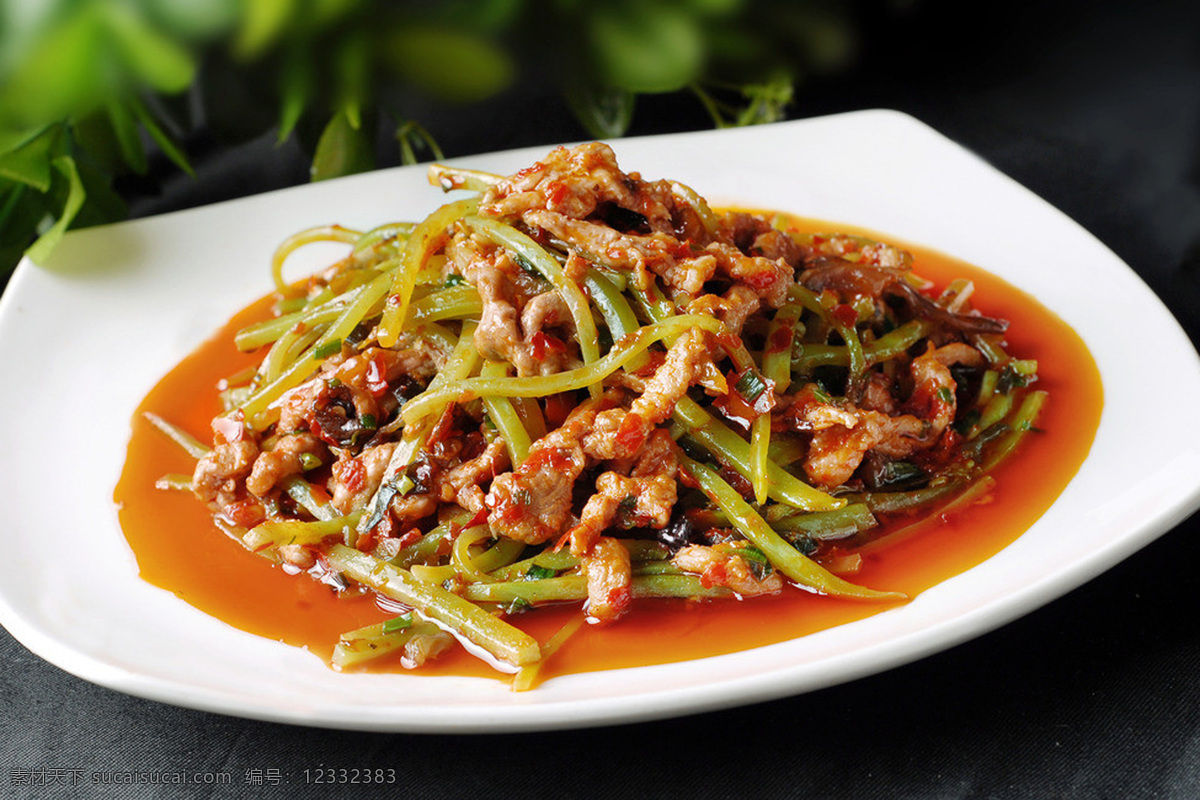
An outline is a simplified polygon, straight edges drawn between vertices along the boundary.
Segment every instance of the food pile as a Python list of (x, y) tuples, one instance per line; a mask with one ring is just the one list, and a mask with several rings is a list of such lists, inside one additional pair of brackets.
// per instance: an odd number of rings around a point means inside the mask
[[(225, 411), (212, 422), (212, 448), (190, 442), (199, 459), (187, 486), (212, 509), (216, 524), (253, 551), (344, 591), (375, 591), (403, 610), (391, 621), (345, 635), (334, 657), (340, 667), (396, 651), (413, 667), (460, 640), (504, 669), (531, 673), (571, 631), (541, 644), (507, 620), (543, 604), (577, 603), (589, 622), (615, 623), (643, 598), (742, 599), (796, 589), (879, 602), (903, 596), (853, 583), (861, 547), (898, 515), (922, 515), (991, 491), (989, 472), (1033, 427), (1045, 393), (1031, 390), (1037, 365), (1004, 352), (1005, 322), (975, 312), (970, 281), (955, 281), (934, 294), (903, 249), (854, 235), (800, 233), (783, 216), (715, 211), (690, 187), (621, 171), (609, 146), (592, 143), (556, 151), (509, 177), (435, 165), (430, 181), (460, 195), (418, 223), (391, 223), (364, 233), (334, 226), (300, 232), (275, 256), (276, 315), (238, 332), (237, 347), (263, 353), (258, 369), (222, 382)], [(319, 239), (347, 242), (349, 255), (298, 285), (284, 281), (281, 267), (294, 249)], [(179, 441), (188, 435), (159, 420)]]

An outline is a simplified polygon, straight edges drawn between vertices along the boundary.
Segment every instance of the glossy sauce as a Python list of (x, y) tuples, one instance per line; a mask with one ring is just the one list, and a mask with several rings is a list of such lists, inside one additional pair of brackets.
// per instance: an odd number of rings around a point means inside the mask
[[(221, 411), (215, 387), (219, 380), (257, 363), (261, 355), (238, 353), (231, 341), (236, 330), (269, 314), (269, 298), (242, 312), (164, 378), (146, 398), (134, 417), (127, 462), (115, 493), (123, 529), (137, 560), (142, 578), (242, 630), (308, 649), (327, 662), (341, 633), (391, 616), (367, 597), (343, 598), (305, 576), (292, 576), (266, 560), (252, 556), (213, 526), (206, 507), (185, 492), (155, 490), (154, 481), (168, 472), (191, 473), (193, 461), (141, 417), (149, 410), (208, 441), (211, 419)], [(1091, 446), (1102, 408), (1102, 389), (1095, 363), (1081, 340), (1065, 323), (1026, 294), (978, 268), (928, 249), (906, 245), (915, 256), (914, 271), (940, 287), (961, 276), (975, 281), (974, 305), (984, 314), (1008, 320), (1007, 351), (1017, 357), (1038, 360), (1038, 387), (1050, 393), (1035, 434), (1027, 436), (1019, 452), (992, 472), (998, 483), (988, 499), (913, 535), (870, 550), (852, 581), (874, 588), (898, 590), (912, 596), (987, 559), (1017, 538), (1050, 506), (1076, 472)], [(582, 627), (546, 664), (542, 676), (674, 662), (738, 651), (782, 641), (871, 615), (894, 606), (821, 597), (790, 588), (779, 595), (738, 602), (643, 601), (615, 625)], [(582, 612), (576, 606), (536, 610), (509, 619), (544, 642), (556, 629)], [(422, 674), (464, 674), (499, 677), (490, 666), (457, 648), (421, 669)], [(847, 226), (796, 220), (801, 229), (860, 232)]]

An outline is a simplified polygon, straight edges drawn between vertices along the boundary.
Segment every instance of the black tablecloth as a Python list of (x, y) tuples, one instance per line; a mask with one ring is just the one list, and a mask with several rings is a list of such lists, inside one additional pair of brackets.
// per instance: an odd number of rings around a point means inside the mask
[[(133, 698), (84, 682), (37, 658), (0, 630), (0, 796), (232, 797), (246, 792), (265, 797), (306, 797), (364, 788), (306, 783), (304, 769), (394, 769), (396, 792), (411, 796), (612, 797), (623, 796), (734, 797), (1097, 798), (1200, 797), (1200, 629), (1195, 576), (1200, 559), (1200, 519), (1193, 517), (1114, 569), (1041, 610), (971, 642), (899, 669), (795, 698), (692, 717), (590, 730), (471, 737), (326, 731), (230, 718)], [(966, 146), (1076, 219), (1130, 264), (1165, 301), (1196, 342), (1200, 337), (1200, 30), (1190, 0), (1097, 6), (1084, 3), (1024, 5), (934, 3), (878, 22), (852, 72), (801, 84), (793, 118), (867, 107), (891, 107), (911, 113)], [(149, 214), (303, 181), (305, 168), (294, 151), (262, 142), (201, 157), (198, 179), (170, 179), (160, 195), (135, 198), (134, 213)], [(584, 137), (569, 120), (549, 112), (523, 122), (495, 119), (485, 138), (465, 131), (442, 134), (449, 155)], [(224, 784), (98, 786), (93, 772), (144, 772), (143, 782), (185, 773), (209, 773)], [(641, 115), (635, 133), (704, 125), (680, 99)], [(1197, 403), (1197, 398), (1160, 397), (1148, 385), (1146, 414), (1158, 403)]]

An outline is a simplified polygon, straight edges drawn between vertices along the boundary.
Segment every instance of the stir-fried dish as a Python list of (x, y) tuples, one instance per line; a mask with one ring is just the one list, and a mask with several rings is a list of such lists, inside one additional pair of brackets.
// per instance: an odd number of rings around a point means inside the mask
[[(896, 517), (937, 514), (987, 496), (994, 482), (989, 473), (1034, 427), (1045, 393), (1033, 390), (1037, 365), (1005, 352), (1005, 322), (972, 309), (973, 283), (959, 279), (933, 292), (903, 248), (853, 235), (799, 233), (784, 216), (715, 211), (689, 186), (621, 171), (609, 146), (593, 143), (554, 152), (510, 177), (435, 165), (430, 182), (461, 195), (418, 223), (393, 223), (363, 233), (333, 226), (303, 231), (285, 242), (275, 256), (276, 315), (239, 331), (236, 346), (263, 354), (258, 367), (221, 382), (224, 412), (213, 420), (211, 448), (163, 419), (153, 422), (198, 458), (192, 476), (165, 476), (162, 486), (188, 489), (211, 507), (215, 524), (251, 551), (344, 592), (376, 592), (396, 617), (343, 635), (334, 653), (334, 666), (347, 667), (391, 653), (413, 668), (459, 642), (529, 686), (543, 661), (584, 621), (618, 624), (644, 597), (751, 603), (756, 596), (799, 590), (871, 602), (896, 602), (904, 595), (853, 581), (862, 553)], [(324, 239), (347, 243), (349, 255), (302, 283), (283, 278), (284, 261), (300, 246)], [(510, 621), (541, 605), (575, 603), (583, 613), (548, 641), (539, 642)]]

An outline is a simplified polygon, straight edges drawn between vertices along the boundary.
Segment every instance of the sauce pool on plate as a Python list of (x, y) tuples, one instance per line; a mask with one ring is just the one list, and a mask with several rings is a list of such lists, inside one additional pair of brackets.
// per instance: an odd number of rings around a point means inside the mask
[[(126, 464), (115, 492), (121, 524), (143, 579), (241, 630), (307, 649), (327, 662), (341, 633), (395, 616), (395, 609), (381, 609), (370, 595), (340, 597), (329, 587), (255, 557), (214, 526), (208, 509), (186, 492), (155, 489), (155, 482), (167, 473), (190, 473), (195, 462), (145, 420), (144, 412), (157, 414), (204, 440), (212, 418), (221, 412), (217, 386), (222, 379), (259, 363), (258, 354), (237, 352), (232, 340), (237, 329), (269, 316), (273, 298), (264, 298), (241, 312), (173, 370), (147, 396), (134, 416)], [(1028, 295), (983, 270), (927, 248), (904, 245), (914, 256), (913, 271), (941, 288), (958, 277), (973, 280), (979, 310), (1010, 322), (1006, 337), (1008, 353), (1038, 362), (1037, 387), (1050, 395), (1033, 435), (1025, 437), (1019, 451), (991, 472), (997, 484), (984, 500), (928, 525), (913, 526), (914, 518), (895, 519), (884, 524), (906, 533), (880, 539), (865, 549), (854, 582), (913, 596), (988, 559), (1026, 531), (1057, 498), (1086, 457), (1099, 422), (1103, 394), (1098, 371), (1082, 340), (1057, 316)], [(735, 652), (791, 639), (884, 611), (896, 604), (866, 603), (820, 596), (788, 586), (781, 594), (744, 600), (697, 601), (673, 600), (636, 601), (634, 609), (613, 625), (581, 627), (546, 663), (540, 677), (675, 662)], [(543, 642), (581, 611), (576, 606), (540, 609), (507, 618)], [(457, 648), (420, 668), (420, 673), (503, 677), (490, 665)], [(847, 230), (847, 226), (796, 219), (801, 230)], [(384, 659), (370, 669), (400, 669), (399, 663)]]

